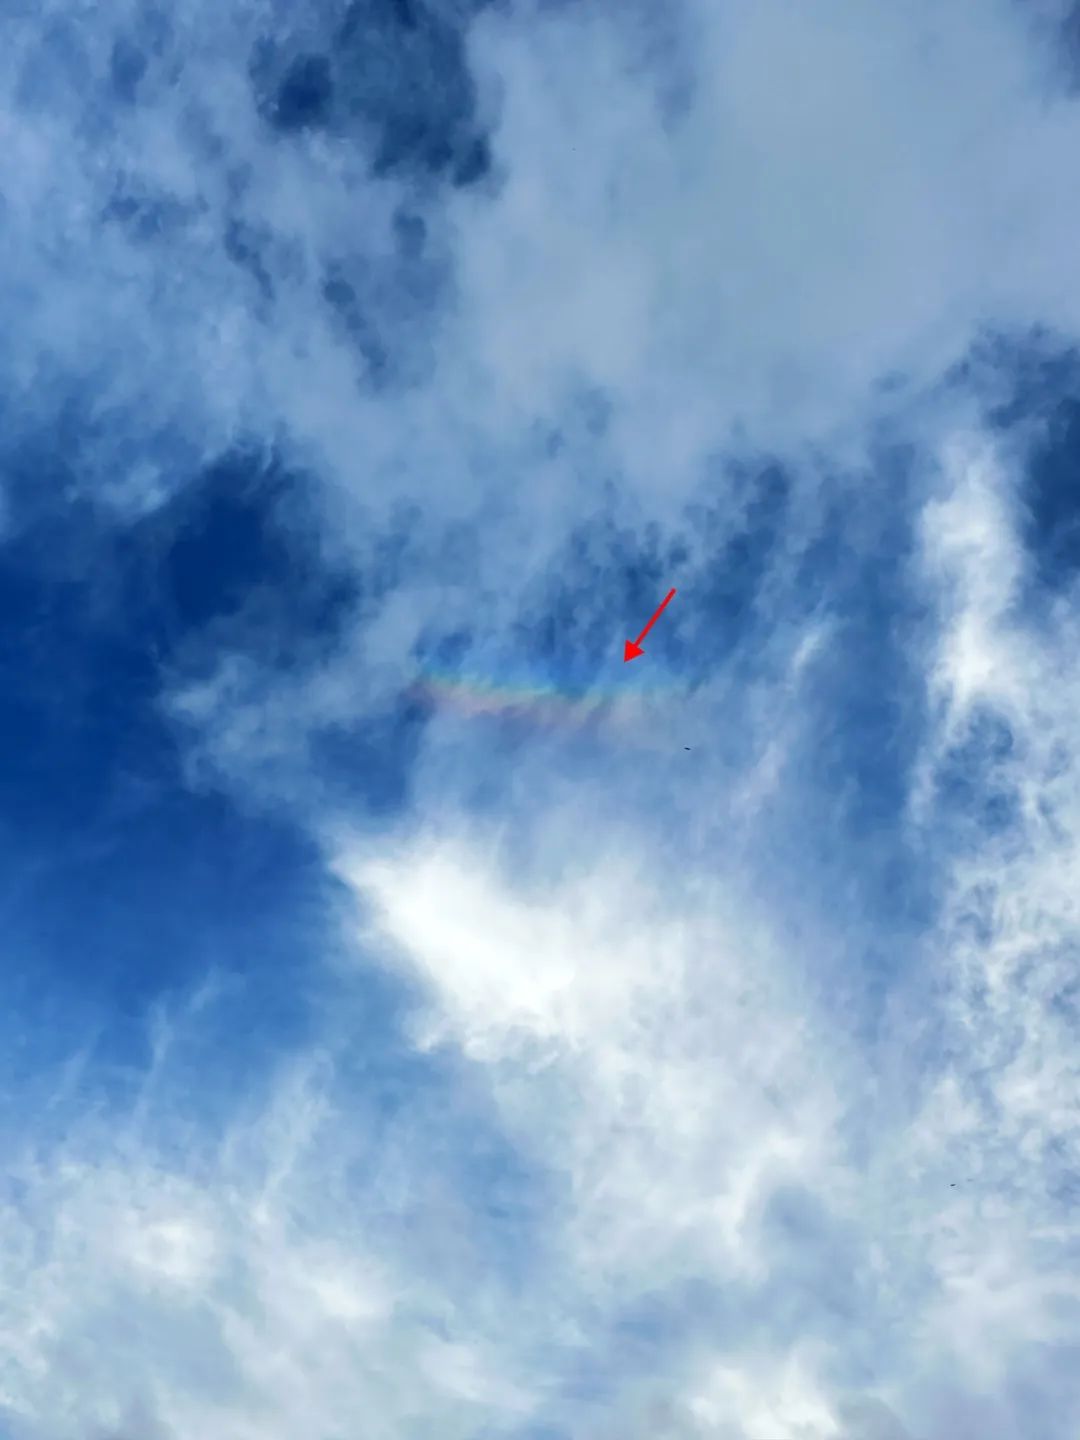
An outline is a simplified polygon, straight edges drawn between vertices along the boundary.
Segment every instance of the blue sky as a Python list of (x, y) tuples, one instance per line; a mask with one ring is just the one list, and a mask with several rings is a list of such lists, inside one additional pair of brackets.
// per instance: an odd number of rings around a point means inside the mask
[[(391, 1440), (1073, 1440), (1080, 1426), (1078, 957), (1080, 948), (1080, 308), (1071, 177), (1080, 151), (1076, 8), (1065, 1), (676, 0), (672, 5), (373, 0), (64, 4), (9, 6), (0, 53), (0, 894), (6, 940), (0, 983), (0, 1435), (6, 1440)], [(678, 591), (632, 666), (621, 655), (672, 586)]]

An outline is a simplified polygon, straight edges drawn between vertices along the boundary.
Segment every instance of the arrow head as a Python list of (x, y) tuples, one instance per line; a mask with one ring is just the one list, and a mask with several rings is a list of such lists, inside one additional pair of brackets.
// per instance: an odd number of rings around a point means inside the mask
[(624, 646), (624, 663), (628, 662), (644, 653), (642, 647), (637, 644), (633, 641), (627, 640)]

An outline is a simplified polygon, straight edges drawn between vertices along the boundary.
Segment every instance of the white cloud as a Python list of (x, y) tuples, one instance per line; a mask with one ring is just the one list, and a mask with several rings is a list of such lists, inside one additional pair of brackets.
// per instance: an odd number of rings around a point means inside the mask
[(820, 440), (850, 439), (890, 403), (874, 396), (880, 382), (900, 375), (920, 389), (962, 356), (983, 325), (1076, 327), (1075, 302), (1061, 293), (1072, 222), (1057, 202), (1060, 167), (1075, 145), (1078, 111), (1053, 91), (1048, 59), (1032, 42), (1021, 6), (918, 5), (883, 13), (843, 0), (809, 10), (778, 0), (774, 3), (681, 7), (678, 60), (693, 79), (678, 111), (665, 119), (656, 75), (631, 66), (635, 24), (566, 10), (526, 21), (498, 16), (477, 27), (473, 55), (502, 103), (495, 147), (507, 180), (497, 199), (460, 198), (455, 218), (462, 291), (453, 357), (486, 398), (480, 423), (506, 434), (508, 419), (560, 408), (560, 389), (577, 380), (599, 385), (611, 398), (620, 471), (643, 499), (680, 497), (696, 486), (714, 449), (742, 442), (796, 454)]
[(313, 1119), (307, 1088), (284, 1083), (273, 1105), (248, 1126), (247, 1143), (207, 1147), (200, 1173), (189, 1149), (183, 1174), (148, 1139), (133, 1150), (99, 1134), (91, 1144), (71, 1138), (16, 1166), (22, 1201), (5, 1209), (3, 1223), (5, 1285), (0, 1401), (12, 1433), (44, 1436), (97, 1433), (94, 1427), (121, 1426), (128, 1410), (143, 1405), (167, 1434), (221, 1436), (329, 1434), (362, 1422), (373, 1435), (418, 1434), (436, 1422), (449, 1434), (468, 1435), (495, 1416), (511, 1417), (528, 1408), (529, 1395), (493, 1357), (494, 1333), (471, 1335), (463, 1314), (474, 1302), (458, 1297), (448, 1338), (438, 1281), (412, 1262), (379, 1215), (377, 1182), (368, 1177), (351, 1205), (344, 1182), (351, 1161), (345, 1131)]
[[(1078, 142), (1080, 108), (1067, 94), (1045, 35), (1019, 5), (918, 4), (873, 15), (852, 0), (833, 0), (814, 11), (769, 3), (680, 7), (662, 46), (638, 12), (493, 11), (474, 22), (468, 43), (483, 114), (493, 126), (494, 178), (471, 190), (423, 198), (403, 182), (365, 179), (363, 161), (339, 140), (307, 135), (269, 144), (228, 86), (214, 88), (194, 56), (180, 84), (206, 100), (233, 164), (250, 176), (237, 214), (270, 237), (263, 254), (277, 297), (258, 318), (254, 283), (212, 247), (226, 222), (224, 159), (194, 168), (204, 238), (163, 239), (159, 251), (133, 251), (132, 305), (169, 257), (190, 314), (229, 331), (181, 341), (202, 357), (192, 395), (219, 410), (194, 426), (212, 448), (242, 434), (275, 439), (287, 457), (311, 468), (312, 497), (336, 553), (360, 568), (370, 562), (372, 537), (404, 501), (420, 504), (415, 564), (381, 625), (366, 608), (336, 659), (295, 686), (254, 670), (236, 693), (224, 656), (218, 703), (203, 707), (208, 759), (227, 773), (266, 777), (312, 727), (375, 711), (408, 675), (408, 648), (426, 628), (469, 628), (477, 665), (497, 663), (513, 621), (576, 527), (604, 510), (614, 482), (619, 517), (633, 529), (652, 519), (677, 534), (686, 501), (713, 503), (737, 530), (742, 503), (723, 461), (766, 453), (784, 457), (799, 474), (800, 525), (809, 533), (850, 486), (878, 483), (866, 463), (871, 434), (884, 422), (899, 439), (936, 445), (957, 421), (941, 382), (989, 327), (1022, 334), (1039, 325), (1067, 338), (1080, 323), (1070, 279), (1073, 223), (1058, 180)], [(324, 269), (342, 262), (409, 379), (374, 389), (319, 296)], [(392, 213), (403, 199), (424, 215), (433, 299), (424, 301), (393, 259)], [(155, 99), (138, 166), (174, 184), (177, 120), (173, 91)], [(466, 570), (431, 584), (444, 536), (457, 525), (477, 542)], [(184, 333), (156, 299), (131, 331), (150, 345)], [(976, 629), (954, 636), (954, 664), (986, 665)], [(600, 436), (585, 421), (586, 396), (608, 417)], [(563, 437), (554, 454), (537, 436), (550, 429)]]

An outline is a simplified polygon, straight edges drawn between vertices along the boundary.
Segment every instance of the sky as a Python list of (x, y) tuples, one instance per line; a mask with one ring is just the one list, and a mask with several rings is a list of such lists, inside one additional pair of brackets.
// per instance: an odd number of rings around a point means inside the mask
[[(618, 0), (6, 0), (0, 20), (0, 1088), (0, 1440), (1074, 1440), (1080, 1430), (1080, 397), (1080, 14), (1070, 0)], [(622, 649), (676, 590), (632, 664)]]

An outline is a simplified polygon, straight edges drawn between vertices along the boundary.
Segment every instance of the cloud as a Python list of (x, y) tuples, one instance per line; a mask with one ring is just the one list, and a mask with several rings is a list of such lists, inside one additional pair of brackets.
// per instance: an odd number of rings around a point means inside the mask
[[(714, 505), (713, 550), (739, 533), (745, 500), (733, 467), (778, 455), (799, 479), (785, 543), (820, 528), (880, 461), (875, 436), (936, 448), (973, 409), (947, 382), (984, 334), (1076, 329), (1055, 277), (1066, 275), (1069, 226), (1056, 181), (1078, 120), (1044, 34), (1030, 28), (1021, 8), (997, 3), (975, 20), (959, 7), (921, 7), (879, 21), (838, 0), (811, 21), (790, 5), (681, 8), (661, 35), (639, 12), (485, 12), (469, 22), (465, 51), (474, 81), (461, 113), (488, 133), (492, 167), (470, 185), (448, 186), (439, 167), (420, 185), (398, 171), (367, 178), (371, 139), (346, 108), (294, 132), (220, 123), (247, 178), (239, 199), (203, 198), (221, 234), (238, 214), (254, 236), (274, 294), (260, 311), (250, 279), (219, 261), (253, 330), (240, 352), (261, 398), (231, 429), (273, 441), (304, 472), (309, 502), (346, 562), (362, 573), (371, 565), (371, 538), (395, 530), (394, 508), (414, 503), (413, 540), (394, 595), (360, 609), (335, 661), (298, 680), (213, 650), (218, 681), (196, 688), (214, 763), (234, 770), (263, 743), (242, 716), (252, 706), (274, 770), (310, 728), (381, 709), (436, 643), (460, 635), (475, 669), (503, 665), (508, 632), (541, 605), (540, 581), (567, 564), (567, 545), (601, 518), (625, 526), (636, 541), (651, 520), (677, 543), (694, 539), (686, 506)], [(619, 625), (605, 594), (582, 579), (572, 605), (584, 624)], [(378, 377), (365, 357), (374, 335), (387, 356)], [(474, 553), (465, 568), (447, 562), (464, 534)], [(190, 713), (189, 677), (179, 677), (178, 704)]]
[[(8, 543), (31, 569), (74, 513), (73, 540), (49, 562), (60, 587), (108, 556), (124, 580), (93, 587), (87, 631), (154, 610), (164, 716), (195, 785), (300, 828), (338, 887), (305, 932), (304, 973), (286, 1002), (306, 1022), (254, 1060), (269, 977), (164, 1001), (141, 1062), (110, 1078), (92, 1044), (62, 1074), (15, 1078), (24, 1113), (6, 1134), (0, 1404), (12, 1435), (313, 1436), (673, 1436), (739, 1440), (943, 1440), (974, 1426), (989, 1440), (1074, 1433), (1076, 1107), (1077, 633), (1067, 556), (1046, 586), (1027, 517), (1049, 380), (1034, 383), (1014, 429), (997, 416), (1035, 334), (1049, 350), (1075, 345), (1074, 218), (1064, 190), (1080, 123), (1051, 7), (915, 3), (870, 14), (853, 0), (576, 8), (421, 4), (210, 7), (192, 1), (167, 18), (135, 4), (25, 16), (2, 63), (0, 177), (9, 241), (3, 459)], [(634, 677), (618, 657), (670, 583), (679, 593)], [(232, 946), (265, 947), (256, 922)]]
[(5, 1263), (12, 1285), (3, 1314), (5, 1420), (18, 1434), (89, 1433), (122, 1433), (127, 1414), (144, 1410), (166, 1433), (291, 1434), (306, 1423), (324, 1434), (361, 1416), (377, 1435), (440, 1421), (453, 1433), (472, 1434), (479, 1418), (518, 1413), (528, 1396), (488, 1354), (489, 1340), (469, 1339), (459, 1306), (447, 1331), (445, 1305), (422, 1262), (414, 1270), (406, 1235), (394, 1240), (394, 1207), (379, 1204), (391, 1178), (386, 1172), (365, 1174), (364, 1146), (345, 1146), (319, 1067), (306, 1064), (281, 1075), (270, 1103), (252, 1108), (247, 1125), (238, 1115), (221, 1141), (183, 1146), (180, 1169), (160, 1143), (176, 1122), (177, 1094), (152, 1107), (150, 1136), (98, 1133), (26, 1154), (12, 1171), (20, 1199), (4, 1213)]

